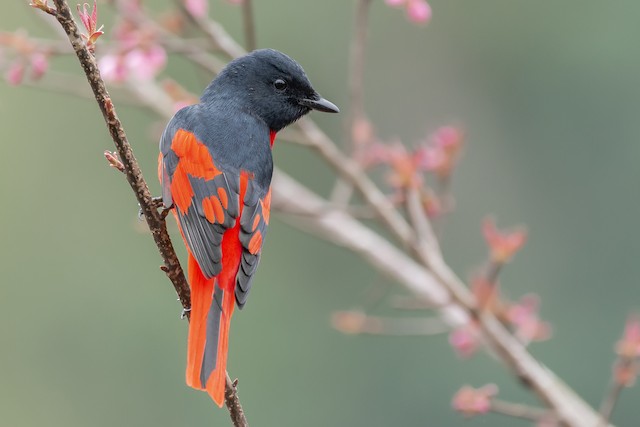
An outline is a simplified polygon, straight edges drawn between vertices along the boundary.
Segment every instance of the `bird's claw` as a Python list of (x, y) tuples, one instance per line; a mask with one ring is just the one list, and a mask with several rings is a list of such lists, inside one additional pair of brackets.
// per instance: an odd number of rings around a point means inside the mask
[[(160, 195), (160, 197), (153, 197), (151, 203), (151, 207), (157, 210), (161, 209), (160, 214), (163, 221), (169, 213), (173, 206), (167, 207), (164, 204), (163, 199)], [(138, 218), (141, 222), (144, 218), (144, 213), (141, 207), (140, 207), (138, 213)]]
[(182, 313), (181, 311), (180, 319), (184, 319), (187, 315), (187, 313), (191, 311), (191, 308), (183, 308)]

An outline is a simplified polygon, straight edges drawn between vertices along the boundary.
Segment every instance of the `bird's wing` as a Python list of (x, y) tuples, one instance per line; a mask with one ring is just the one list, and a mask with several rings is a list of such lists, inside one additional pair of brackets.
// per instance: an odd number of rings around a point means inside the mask
[(250, 172), (226, 169), (216, 164), (211, 152), (193, 133), (183, 129), (172, 130), (168, 129), (162, 137), (159, 176), (162, 183), (164, 204), (169, 206), (173, 203), (186, 246), (196, 260), (206, 278), (210, 278), (219, 275), (222, 269), (222, 243), (225, 232), (235, 227), (239, 218), (238, 238), (241, 245), (241, 255), (235, 279), (235, 294), (238, 305), (242, 307), (246, 301), (253, 277), (259, 262), (263, 239), (269, 222), (271, 191), (257, 184)]

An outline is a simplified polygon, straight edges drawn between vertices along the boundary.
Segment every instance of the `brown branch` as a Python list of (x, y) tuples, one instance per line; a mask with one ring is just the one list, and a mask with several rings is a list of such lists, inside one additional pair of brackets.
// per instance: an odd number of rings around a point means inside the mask
[(248, 423), (239, 399), (237, 392), (237, 388), (238, 380), (231, 381), (227, 371), (226, 375), (225, 392), (225, 404), (229, 411), (231, 419), (236, 427), (242, 427), (240, 426), (248, 427)]
[[(67, 4), (65, 0), (54, 0), (56, 7), (55, 16), (67, 35), (83, 69), (105, 120), (108, 129), (115, 144), (124, 169), (124, 173), (135, 195), (164, 262), (163, 270), (171, 281), (185, 310), (190, 310), (190, 290), (179, 261), (166, 228), (166, 224), (162, 215), (155, 207), (151, 194), (127, 138), (123, 127), (116, 113), (115, 108), (107, 91), (94, 57), (88, 50), (80, 35)], [(228, 379), (226, 386), (226, 402), (235, 427), (243, 427), (248, 425), (235, 389)]]
[(255, 50), (257, 45), (256, 37), (255, 24), (253, 9), (253, 4), (252, 0), (244, 0), (242, 3), (243, 27), (244, 27), (245, 41), (246, 50), (251, 51)]

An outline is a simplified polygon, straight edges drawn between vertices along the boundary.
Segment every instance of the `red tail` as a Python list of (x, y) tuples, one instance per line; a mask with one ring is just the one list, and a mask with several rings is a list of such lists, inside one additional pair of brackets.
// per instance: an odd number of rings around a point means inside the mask
[(241, 258), (242, 248), (238, 237), (239, 227), (239, 222), (235, 227), (225, 232), (222, 242), (222, 272), (217, 276), (210, 279), (205, 278), (195, 258), (190, 253), (188, 269), (192, 303), (191, 318), (189, 330), (186, 378), (187, 385), (200, 390), (206, 390), (218, 406), (222, 406), (224, 401), (229, 329), (231, 319), (235, 304), (235, 279)]

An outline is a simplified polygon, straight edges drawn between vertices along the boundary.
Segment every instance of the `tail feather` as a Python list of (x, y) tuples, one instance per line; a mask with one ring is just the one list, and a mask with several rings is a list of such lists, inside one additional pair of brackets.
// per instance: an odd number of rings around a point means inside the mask
[(235, 297), (233, 291), (224, 290), (219, 286), (215, 286), (219, 278), (206, 279), (193, 255), (189, 255), (189, 279), (191, 287), (192, 301), (191, 319), (189, 329), (186, 381), (189, 386), (207, 392), (218, 406), (223, 406), (224, 400), (229, 330), (230, 323), (235, 304)]
[[(224, 400), (229, 332), (230, 323), (235, 305), (235, 283), (243, 252), (243, 248), (239, 238), (241, 222), (237, 221), (235, 226), (225, 231), (221, 242), (222, 258), (222, 268), (218, 276), (208, 279), (204, 276), (195, 258), (189, 253), (188, 269), (192, 303), (191, 318), (189, 330), (186, 381), (189, 386), (201, 390), (206, 390), (218, 406), (223, 406)], [(248, 179), (244, 174), (240, 181), (240, 201), (244, 200)], [(238, 214), (242, 214), (242, 202)]]
[[(219, 333), (218, 337), (215, 361), (215, 368), (211, 372), (206, 383), (206, 391), (219, 406), (222, 406), (224, 399), (228, 347), (229, 327), (234, 308), (235, 301), (234, 292), (222, 291), (222, 311), (219, 315)], [(216, 306), (215, 302), (212, 306)]]
[(191, 289), (191, 307), (188, 340), (186, 379), (187, 384), (191, 387), (202, 390), (204, 389), (200, 379), (201, 369), (207, 336), (206, 334), (207, 316), (209, 312), (213, 297), (215, 279), (206, 279), (203, 274), (195, 258), (189, 253), (188, 267), (189, 281)]

